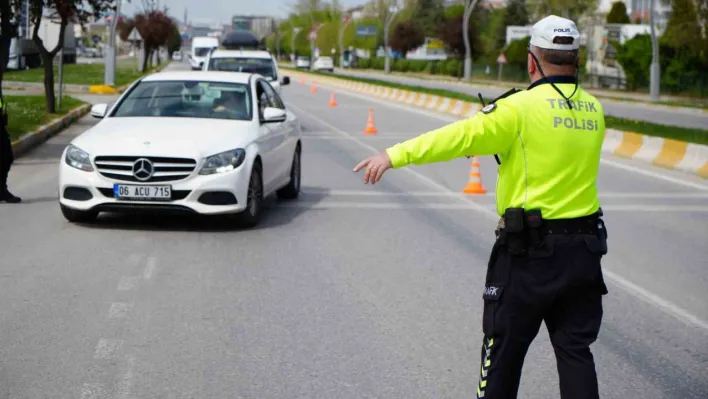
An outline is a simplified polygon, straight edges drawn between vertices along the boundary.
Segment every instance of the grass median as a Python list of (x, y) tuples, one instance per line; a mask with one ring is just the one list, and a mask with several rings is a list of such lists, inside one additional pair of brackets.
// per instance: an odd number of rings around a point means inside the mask
[[(88, 85), (99, 85), (104, 84), (105, 64), (103, 62), (92, 64), (72, 64), (64, 65), (63, 70), (63, 84)], [(122, 59), (117, 62), (115, 81), (115, 86), (120, 86), (132, 83), (143, 75), (151, 73), (160, 67), (164, 67), (168, 61), (162, 63), (162, 65), (154, 67), (146, 73), (138, 71), (137, 59)], [(4, 76), (4, 81), (9, 82), (25, 82), (42, 83), (44, 79), (44, 69), (41, 67), (19, 71), (7, 71)], [(58, 67), (54, 66), (54, 82), (58, 84)]]
[[(605, 116), (606, 126), (608, 128), (624, 131), (628, 131), (649, 136), (659, 137), (678, 140), (698, 144), (708, 145), (708, 130), (704, 129), (692, 129), (659, 124), (610, 116)], [(475, 103), (481, 103), (479, 98), (464, 93), (443, 89), (436, 89), (413, 85), (401, 84), (382, 80), (347, 76), (335, 75), (328, 73), (297, 70), (297, 72), (363, 83), (439, 96)], [(280, 68), (295, 71), (295, 68), (284, 67)], [(485, 103), (492, 99), (484, 98)]]
[(71, 97), (66, 96), (62, 98), (61, 109), (58, 108), (56, 113), (48, 114), (46, 110), (45, 96), (35, 95), (20, 96), (16, 95), (8, 95), (4, 96), (8, 109), (8, 129), (11, 140), (15, 140), (25, 134), (36, 130), (41, 126), (62, 117), (75, 108), (86, 103), (82, 101)]

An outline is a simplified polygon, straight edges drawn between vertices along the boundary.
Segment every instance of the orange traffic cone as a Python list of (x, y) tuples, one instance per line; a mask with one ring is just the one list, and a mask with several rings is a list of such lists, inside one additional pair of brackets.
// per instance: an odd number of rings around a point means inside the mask
[(336, 107), (337, 105), (337, 103), (335, 99), (335, 94), (336, 93), (332, 92), (330, 97), (329, 106), (332, 107)]
[(377, 134), (377, 130), (375, 127), (373, 115), (373, 109), (370, 109), (367, 123), (366, 127), (363, 133), (369, 135), (373, 135)]
[(468, 182), (466, 187), (463, 189), (463, 193), (468, 194), (485, 194), (486, 190), (483, 186), (481, 180), (480, 166), (477, 156), (473, 156), (473, 160), (471, 164)]
[(311, 93), (315, 94), (317, 91), (316, 86), (314, 84), (314, 82), (311, 88)]
[(306, 82), (304, 77), (300, 79), (300, 83), (303, 84), (307, 83)]

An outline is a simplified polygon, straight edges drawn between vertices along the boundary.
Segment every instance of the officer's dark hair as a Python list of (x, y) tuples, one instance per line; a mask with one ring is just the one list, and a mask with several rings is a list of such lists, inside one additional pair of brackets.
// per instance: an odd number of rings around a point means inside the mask
[[(553, 65), (564, 66), (576, 66), (579, 54), (579, 50), (552, 50), (540, 48), (537, 48), (537, 52), (540, 58), (545, 62)], [(558, 44), (572, 44), (574, 39), (572, 37), (562, 36), (558, 36), (553, 38), (553, 43)]]

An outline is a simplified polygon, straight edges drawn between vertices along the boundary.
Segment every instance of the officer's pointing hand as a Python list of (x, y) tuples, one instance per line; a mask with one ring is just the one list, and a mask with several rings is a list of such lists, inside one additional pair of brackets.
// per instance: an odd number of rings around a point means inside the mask
[(392, 168), (391, 160), (385, 151), (374, 156), (365, 159), (356, 166), (353, 171), (357, 172), (363, 168), (366, 167), (364, 178), (364, 183), (367, 184), (371, 181), (371, 184), (375, 184), (380, 181), (385, 171)]

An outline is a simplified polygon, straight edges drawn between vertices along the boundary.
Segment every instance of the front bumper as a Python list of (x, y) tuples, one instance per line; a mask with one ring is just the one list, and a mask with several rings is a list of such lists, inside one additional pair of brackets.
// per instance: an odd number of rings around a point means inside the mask
[[(59, 174), (59, 202), (66, 207), (83, 211), (116, 212), (150, 211), (159, 212), (171, 212), (207, 215), (212, 215), (238, 213), (246, 209), (248, 186), (250, 176), (245, 163), (234, 170), (224, 173), (209, 175), (198, 175), (196, 171), (184, 180), (155, 183), (138, 183), (108, 179), (96, 171), (87, 172), (76, 169), (61, 162)], [(136, 185), (170, 185), (172, 189), (172, 200), (140, 201), (116, 199), (113, 194), (114, 183)]]

